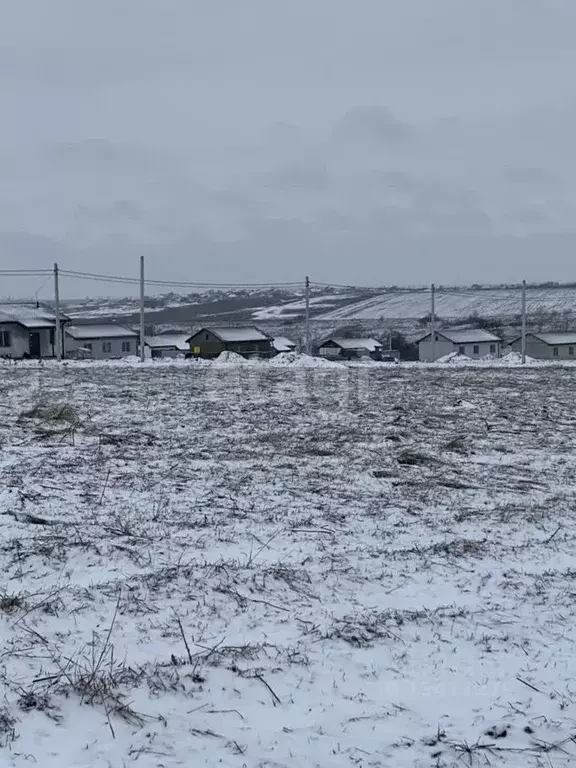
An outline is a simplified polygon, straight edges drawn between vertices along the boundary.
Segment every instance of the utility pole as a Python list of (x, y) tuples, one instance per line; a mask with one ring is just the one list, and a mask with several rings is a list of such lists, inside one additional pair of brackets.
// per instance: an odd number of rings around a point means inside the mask
[(521, 361), (524, 365), (526, 361), (526, 280), (522, 280), (521, 316)]
[(58, 264), (54, 263), (53, 271), (54, 273), (54, 290), (55, 312), (55, 339), (56, 355), (57, 361), (61, 361), (62, 357), (62, 337), (61, 324), (60, 305), (59, 282), (59, 275)]
[(435, 286), (433, 282), (431, 285), (431, 310), (430, 329), (432, 348), (432, 361), (436, 361), (436, 340), (435, 317)]
[(140, 261), (140, 359), (143, 363), (145, 359), (145, 315), (144, 311), (145, 289), (145, 273), (144, 256), (140, 256)]
[(310, 355), (311, 350), (310, 335), (310, 281), (309, 276), (306, 276), (305, 281), (305, 351), (307, 355)]

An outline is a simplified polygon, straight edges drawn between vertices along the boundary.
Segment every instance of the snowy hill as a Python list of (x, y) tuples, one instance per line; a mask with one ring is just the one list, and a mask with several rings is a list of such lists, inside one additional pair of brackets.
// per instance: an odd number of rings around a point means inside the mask
[[(451, 318), (461, 318), (476, 314), (489, 317), (498, 316), (509, 317), (521, 312), (521, 289), (503, 289), (473, 290), (469, 289), (441, 291), (436, 294), (436, 312), (440, 317)], [(385, 318), (390, 319), (412, 319), (421, 317), (430, 312), (430, 291), (392, 291), (322, 314), (323, 320), (364, 320)], [(527, 289), (527, 303), (528, 313), (538, 310), (562, 312), (572, 311), (576, 305), (576, 288)]]
[[(279, 327), (304, 321), (305, 301), (301, 288), (294, 291), (269, 289), (248, 292), (224, 291), (209, 294), (150, 296), (146, 299), (147, 322), (157, 324), (181, 324), (188, 328), (192, 324), (223, 322), (229, 323), (248, 322)], [(368, 288), (349, 288), (337, 290), (313, 285), (310, 306), (310, 314), (315, 323), (327, 326), (349, 323), (412, 323), (430, 313), (430, 293), (428, 289)], [(521, 291), (519, 287), (508, 286), (474, 287), (440, 288), (436, 294), (436, 313), (440, 318), (454, 320), (465, 319), (473, 315), (510, 319), (517, 317), (521, 310)], [(138, 304), (136, 299), (128, 297), (124, 299), (91, 298), (67, 303), (64, 308), (69, 315), (79, 318), (120, 318), (127, 323), (138, 323)], [(547, 286), (527, 288), (527, 308), (529, 316), (541, 312), (572, 313), (576, 304), (576, 286)]]

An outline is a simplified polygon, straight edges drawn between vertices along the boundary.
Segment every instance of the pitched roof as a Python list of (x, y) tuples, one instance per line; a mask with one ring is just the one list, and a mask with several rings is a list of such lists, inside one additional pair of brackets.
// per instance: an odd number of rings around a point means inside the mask
[(217, 326), (203, 328), (189, 338), (194, 338), (199, 334), (203, 332), (210, 332), (223, 342), (245, 342), (268, 341), (272, 338), (260, 330), (255, 326), (233, 327)]
[(382, 348), (383, 344), (372, 338), (351, 338), (333, 337), (323, 342), (322, 346), (329, 342), (336, 344), (343, 349), (352, 350), (364, 349), (372, 352), (377, 349)]
[(275, 350), (279, 352), (285, 352), (293, 350), (295, 348), (296, 344), (292, 341), (286, 337), (280, 337), (275, 337), (272, 344)]
[[(576, 332), (543, 333), (529, 332), (526, 334), (534, 337), (550, 346), (557, 346), (565, 344), (570, 345), (576, 345)], [(522, 337), (519, 337), (513, 341), (516, 341)]]
[[(27, 303), (0, 304), (0, 322), (5, 323), (16, 323), (30, 329), (51, 328), (55, 328), (56, 324), (56, 318), (55, 311), (50, 307), (39, 305), (35, 302)], [(61, 321), (64, 322), (70, 319), (61, 312)]]
[(179, 351), (189, 351), (189, 346), (187, 342), (188, 334), (162, 334), (155, 336), (145, 336), (145, 344), (151, 348), (156, 349), (175, 349)]
[[(502, 341), (499, 337), (492, 333), (483, 329), (468, 329), (462, 330), (440, 329), (436, 329), (436, 333), (441, 336), (456, 344), (491, 342), (492, 343)], [(424, 336), (420, 337), (417, 341), (422, 341), (431, 335), (428, 331)]]
[(66, 334), (77, 340), (103, 339), (116, 338), (139, 337), (137, 332), (125, 326), (109, 323), (111, 324), (90, 324), (70, 326), (66, 327)]

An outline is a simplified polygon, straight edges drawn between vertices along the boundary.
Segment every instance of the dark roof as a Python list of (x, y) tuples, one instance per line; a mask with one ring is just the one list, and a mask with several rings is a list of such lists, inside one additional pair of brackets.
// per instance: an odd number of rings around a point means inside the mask
[[(541, 333), (530, 332), (526, 332), (526, 336), (531, 336), (541, 341), (550, 346), (572, 345), (576, 345), (576, 332)], [(511, 341), (511, 344), (521, 340), (522, 336), (518, 336)]]
[[(440, 329), (436, 329), (436, 333), (455, 344), (476, 343), (489, 342), (493, 343), (502, 341), (499, 337), (492, 333), (483, 329), (466, 329), (462, 330)], [(417, 340), (419, 343), (431, 335), (429, 331)]]
[[(56, 317), (55, 310), (51, 307), (33, 302), (23, 303), (0, 303), (0, 323), (15, 323), (29, 329), (56, 328)], [(70, 318), (61, 312), (60, 317), (62, 323), (69, 321)]]
[(200, 334), (208, 332), (214, 335), (221, 341), (225, 343), (230, 342), (257, 342), (272, 341), (271, 337), (259, 329), (255, 326), (232, 327), (218, 326), (202, 328), (188, 339), (189, 342)]
[(378, 341), (373, 338), (366, 337), (362, 338), (331, 337), (323, 342), (320, 346), (321, 347), (331, 343), (336, 345), (342, 349), (353, 350), (363, 349), (372, 352), (383, 347), (383, 345)]
[(65, 333), (75, 340), (89, 340), (119, 338), (134, 338), (138, 337), (138, 333), (132, 329), (121, 325), (110, 323), (101, 323), (97, 324), (91, 324), (68, 326)]

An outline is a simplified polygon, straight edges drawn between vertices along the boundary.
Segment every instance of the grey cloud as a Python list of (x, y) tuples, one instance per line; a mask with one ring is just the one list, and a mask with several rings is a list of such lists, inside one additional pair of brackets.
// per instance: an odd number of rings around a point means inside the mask
[[(283, 4), (252, 0), (241, 3), (194, 0), (122, 0), (84, 4), (66, 0), (31, 0), (7, 4), (0, 27), (0, 76), (4, 109), (0, 126), (0, 245), (0, 266), (43, 266), (57, 259), (83, 268), (124, 271), (144, 252), (159, 271), (174, 278), (189, 278), (192, 252), (195, 278), (280, 279), (309, 268), (328, 280), (382, 281), (382, 253), (395, 254), (385, 271), (394, 282), (493, 279), (495, 274), (572, 276), (576, 164), (573, 148), (576, 115), (571, 74), (576, 68), (572, 31), (576, 23), (574, 0), (506, 3), (494, 0), (464, 4), (451, 0), (358, 1), (296, 0)], [(525, 242), (501, 234), (525, 233)]]
[(129, 201), (124, 200), (120, 200), (104, 206), (97, 206), (81, 205), (77, 207), (75, 214), (75, 220), (80, 221), (115, 222), (123, 220), (140, 221), (146, 219), (146, 211)]
[(106, 138), (89, 138), (78, 141), (58, 144), (54, 147), (54, 157), (57, 161), (77, 167), (86, 167), (100, 169), (108, 169), (113, 172), (124, 171), (139, 172), (153, 164), (157, 165), (160, 160), (156, 151), (150, 148), (142, 147), (132, 143), (124, 142), (114, 142)]
[(508, 165), (503, 170), (503, 176), (506, 180), (516, 184), (536, 185), (537, 186), (554, 184), (557, 180), (554, 174), (548, 170), (543, 168), (520, 165)]
[(368, 141), (393, 145), (406, 142), (410, 137), (412, 132), (409, 124), (395, 117), (393, 113), (386, 106), (359, 106), (351, 109), (333, 125), (335, 136), (356, 141)]
[(280, 189), (296, 189), (300, 188), (322, 190), (330, 187), (333, 182), (327, 167), (323, 162), (301, 161), (278, 166), (271, 170), (258, 174), (256, 180), (266, 186), (271, 186)]
[(405, 172), (385, 170), (376, 170), (369, 172), (364, 182), (378, 186), (382, 186), (404, 192), (411, 192), (419, 188), (420, 182)]

